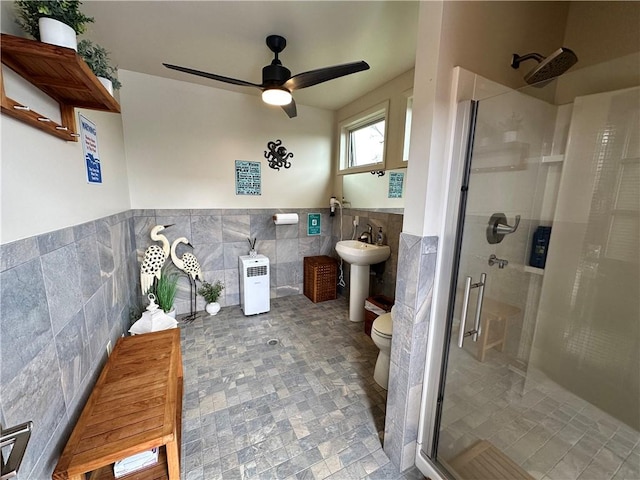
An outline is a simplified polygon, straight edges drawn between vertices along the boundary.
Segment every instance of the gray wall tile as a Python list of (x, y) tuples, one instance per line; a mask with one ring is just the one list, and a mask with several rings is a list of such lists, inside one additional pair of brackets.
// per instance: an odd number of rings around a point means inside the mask
[(6, 385), (26, 365), (35, 359), (46, 345), (53, 340), (53, 334), (43, 276), (39, 259), (35, 259), (0, 274), (0, 293), (1, 297), (0, 306), (1, 311), (0, 320), (0, 355), (2, 367), (0, 371), (2, 385)]
[(200, 244), (212, 244), (222, 242), (222, 219), (221, 215), (196, 216), (195, 215), (191, 217), (191, 230), (192, 234), (191, 243), (196, 247)]
[(49, 308), (54, 334), (58, 333), (75, 314), (82, 308), (83, 300), (80, 284), (80, 277), (75, 245), (68, 245), (45, 255), (41, 256), (42, 267)]
[(57, 364), (55, 343), (52, 339), (41, 351), (39, 355), (33, 359), (10, 381), (2, 386), (2, 407), (7, 424), (13, 426), (30, 420), (34, 421), (34, 426), (29, 444), (21, 467), (26, 473), (31, 471), (41, 455), (47, 455), (46, 447), (50, 440), (51, 433), (55, 431), (58, 424), (65, 421), (66, 417), (60, 372), (55, 366)]
[(89, 342), (91, 355), (93, 359), (101, 357), (108, 340), (108, 335), (109, 331), (105, 308), (105, 301), (102, 288), (88, 301), (84, 307), (84, 315)]
[(250, 215), (246, 214), (242, 215), (229, 215), (225, 214), (222, 218), (222, 226), (223, 242), (247, 242), (247, 240), (250, 236)]
[(96, 235), (92, 234), (81, 239), (75, 243), (80, 276), (80, 283), (82, 295), (85, 302), (99, 289), (102, 283), (101, 272)]
[(7, 270), (39, 256), (39, 249), (36, 236), (20, 240), (11, 243), (0, 245), (0, 272)]
[(58, 230), (40, 235), (37, 238), (40, 254), (43, 255), (74, 242), (74, 232), (72, 226), (64, 229)]
[(69, 404), (77, 394), (81, 385), (91, 366), (91, 360), (88, 337), (85, 323), (84, 312), (81, 310), (73, 317), (55, 338), (56, 348), (61, 374), (62, 387), (66, 403)]

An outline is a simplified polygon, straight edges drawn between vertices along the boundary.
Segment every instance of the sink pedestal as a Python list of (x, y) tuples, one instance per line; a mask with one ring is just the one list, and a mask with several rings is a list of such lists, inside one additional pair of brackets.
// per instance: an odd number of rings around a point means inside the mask
[(370, 265), (357, 265), (351, 264), (350, 269), (350, 282), (349, 305), (349, 320), (353, 322), (360, 322), (364, 321), (364, 304), (369, 295)]
[(376, 245), (364, 243), (356, 240), (342, 240), (336, 243), (336, 251), (341, 258), (350, 264), (350, 280), (349, 319), (353, 322), (360, 322), (364, 321), (364, 303), (369, 294), (369, 279), (370, 265), (380, 263), (386, 261), (390, 255), (390, 247), (387, 245)]

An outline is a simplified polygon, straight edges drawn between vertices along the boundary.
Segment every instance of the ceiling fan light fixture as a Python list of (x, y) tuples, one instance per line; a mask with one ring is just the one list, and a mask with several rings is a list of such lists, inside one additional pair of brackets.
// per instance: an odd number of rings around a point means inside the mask
[(263, 91), (262, 96), (262, 100), (266, 103), (271, 105), (280, 106), (287, 105), (291, 103), (292, 99), (292, 95), (288, 90), (280, 88), (271, 88)]

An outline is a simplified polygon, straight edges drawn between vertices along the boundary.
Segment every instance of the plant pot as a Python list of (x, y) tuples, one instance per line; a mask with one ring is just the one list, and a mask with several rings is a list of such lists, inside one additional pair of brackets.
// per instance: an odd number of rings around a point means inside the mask
[(43, 42), (67, 48), (71, 48), (77, 51), (77, 39), (75, 30), (71, 27), (62, 22), (51, 18), (43, 17), (39, 18), (40, 41)]
[(169, 312), (166, 312), (166, 315), (174, 319), (176, 318), (176, 310), (174, 306)]
[(112, 81), (106, 78), (98, 76), (99, 77), (97, 77), (100, 82), (107, 90), (109, 92), (112, 97), (113, 95), (113, 86)]
[(211, 303), (207, 303), (205, 307), (205, 310), (212, 316), (216, 315), (220, 310), (221, 308), (220, 304), (218, 302), (215, 302)]

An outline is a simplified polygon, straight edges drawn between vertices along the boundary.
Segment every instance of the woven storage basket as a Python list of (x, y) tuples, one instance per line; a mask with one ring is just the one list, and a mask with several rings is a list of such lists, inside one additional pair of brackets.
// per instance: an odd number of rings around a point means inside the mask
[(312, 302), (316, 303), (336, 299), (337, 295), (336, 285), (337, 283), (337, 262), (334, 258), (327, 256), (315, 256), (313, 257), (304, 257), (304, 295), (308, 297)]

